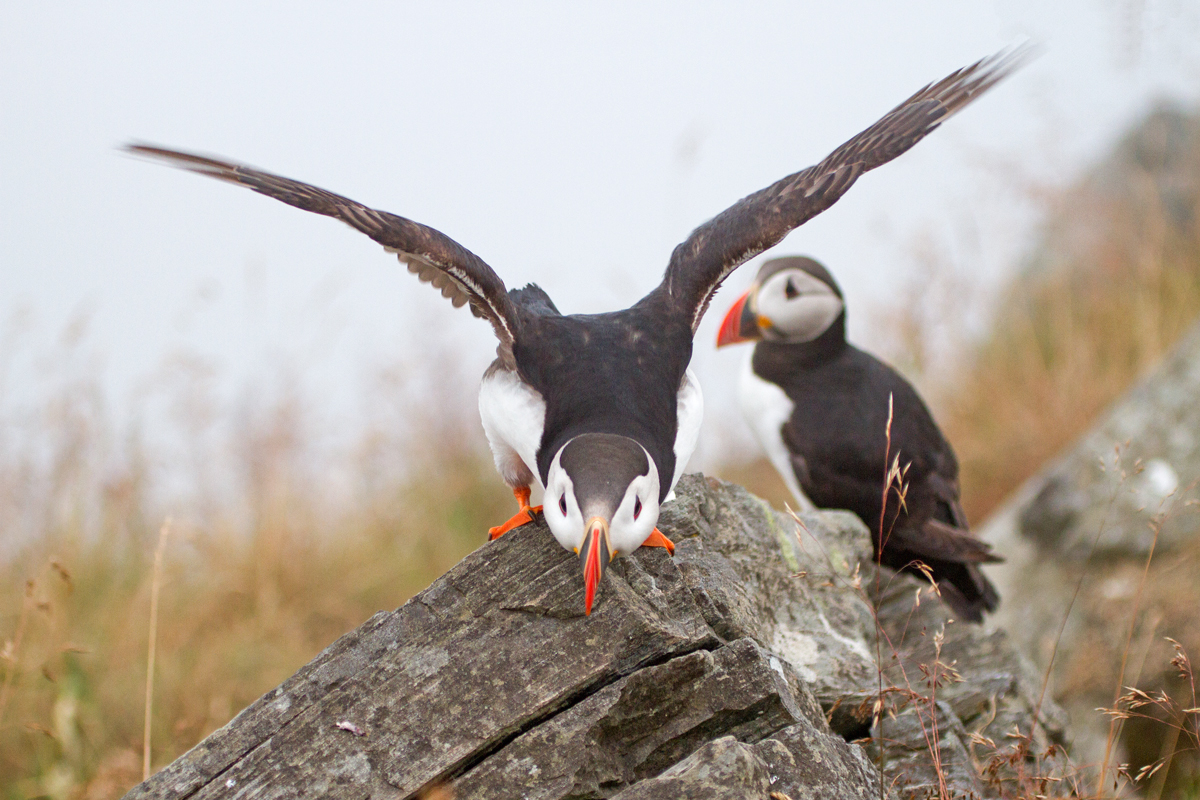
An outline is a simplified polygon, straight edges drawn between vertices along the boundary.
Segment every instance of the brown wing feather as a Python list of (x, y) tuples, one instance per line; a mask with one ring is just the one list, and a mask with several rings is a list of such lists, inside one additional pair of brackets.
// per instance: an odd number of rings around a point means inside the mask
[(499, 340), (502, 355), (511, 352), (516, 320), (515, 311), (503, 282), (482, 259), (435, 229), (390, 213), (373, 209), (349, 199), (311, 185), (249, 167), (204, 156), (143, 144), (132, 144), (125, 147), (127, 152), (160, 160), (175, 166), (242, 186), (303, 210), (335, 218), (363, 233), (396, 254), (419, 279), (434, 286), (457, 307), (469, 303), (473, 313), (491, 323)]
[(834, 204), (860, 175), (899, 156), (939, 126), (942, 122), (1016, 69), (1030, 57), (1030, 48), (1022, 47), (986, 58), (918, 91), (864, 131), (837, 148), (819, 164), (789, 176), (745, 198), (701, 226), (674, 250), (661, 287), (679, 312), (690, 315), (693, 332), (697, 328), (711, 298), (724, 279), (739, 265), (781, 241), (789, 232)]

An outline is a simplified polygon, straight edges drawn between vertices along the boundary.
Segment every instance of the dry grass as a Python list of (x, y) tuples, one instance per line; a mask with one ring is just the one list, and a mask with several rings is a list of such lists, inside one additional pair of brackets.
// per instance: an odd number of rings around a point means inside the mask
[[(1127, 142), (1121, 150), (1136, 162), (1117, 188), (1103, 172), (1053, 199), (1049, 225), (1037, 255), (994, 305), (986, 336), (959, 355), (962, 366), (927, 391), (941, 424), (960, 459), (963, 496), (969, 519), (980, 520), (1052, 457), (1085, 432), (1097, 416), (1156, 363), (1200, 314), (1200, 123), (1192, 121), (1190, 151), (1162, 165)], [(908, 355), (906, 362), (921, 363), (918, 355)]]
[[(190, 530), (186, 542), (163, 566), (153, 710), (153, 766), (169, 762), (377, 610), (394, 608), (485, 540), (487, 526), (509, 513), (509, 500), (475, 459), (461, 464), (452, 487), (433, 487), (429, 478), (396, 489), (395, 497), (338, 526), (336, 537), (303, 524), (303, 497), (289, 496), (289, 520), (271, 519), (245, 537), (234, 531)], [(5, 653), (4, 678), (14, 688), (0, 727), (0, 773), (9, 796), (115, 796), (140, 779), (143, 698), (152, 574), (150, 553), (130, 548), (113, 552), (107, 542), (84, 544), (56, 541), (54, 561), (69, 565), (70, 583), (42, 557), (43, 567), (31, 571), (15, 566), (5, 570), (4, 586), (21, 586), (20, 576), (33, 574), (29, 601), (19, 592), (0, 599), (0, 622), (7, 633), (22, 611), (30, 618), (23, 637)], [(466, 500), (475, 494), (496, 502)]]
[[(470, 443), (476, 422), (471, 404), (440, 405), (449, 418), (417, 421), (417, 438), (396, 434), (392, 422), (406, 401), (407, 368), (399, 368), (379, 385), (380, 406), (360, 444), (350, 452), (326, 456), (313, 452), (301, 401), (288, 396), (241, 412), (246, 423), (222, 430), (222, 413), (177, 434), (197, 456), (161, 466), (136, 436), (113, 436), (88, 373), (55, 385), (35, 406), (54, 409), (43, 430), (51, 434), (22, 450), (10, 446), (0, 470), (0, 495), (8, 504), (11, 542), (21, 520), (42, 532), (0, 562), (0, 798), (117, 798), (141, 779), (144, 746), (155, 770), (172, 760), (378, 610), (395, 608), (486, 540), (487, 527), (511, 514), (511, 495), (496, 477), (488, 456)], [(161, 576), (149, 742), (144, 742), (149, 626), (155, 578)], [(154, 569), (157, 534), (166, 508), (179, 511), (159, 570)], [(227, 476), (207, 495), (199, 490), (213, 474)], [(12, 446), (16, 414), (10, 414), (2, 429)], [(183, 477), (197, 491), (183, 496), (172, 487)], [(449, 375), (441, 391), (453, 395), (455, 376)], [(184, 393), (192, 404), (201, 394), (191, 385)]]
[[(1040, 251), (993, 305), (985, 335), (951, 353), (935, 339), (944, 335), (946, 318), (964, 320), (963, 309), (932, 305), (962, 301), (965, 271), (936, 267), (924, 272), (894, 321), (892, 360), (913, 367), (960, 459), (964, 503), (971, 518), (978, 521), (1091, 426), (1096, 417), (1158, 362), (1200, 315), (1200, 120), (1180, 126), (1161, 120), (1121, 146), (1128, 171), (1116, 171), (1110, 164), (1077, 187), (1057, 195)], [(1063, 653), (1056, 688), (1060, 696), (1108, 695), (1113, 720), (1106, 763), (1045, 775), (1035, 766), (1054, 753), (1038, 753), (1029, 737), (1007, 747), (980, 741), (989, 757), (976, 765), (1003, 797), (1080, 796), (1200, 797), (1200, 760), (1196, 740), (1198, 719), (1187, 652), (1200, 651), (1194, 618), (1199, 603), (1195, 545), (1172, 552), (1171, 556), (1109, 569), (1103, 586), (1088, 585), (1070, 623), (1094, 633), (1075, 652)], [(938, 683), (915, 687), (905, 674), (900, 686), (885, 687), (879, 696), (931, 708)], [(930, 726), (927, 737), (935, 765), (938, 740)], [(1113, 602), (1112, 592), (1129, 586), (1127, 602)], [(936, 658), (922, 668), (937, 676), (941, 666)], [(1174, 140), (1174, 148), (1161, 148), (1155, 136)], [(1130, 763), (1116, 763), (1119, 742)], [(1165, 632), (1181, 640), (1168, 639), (1174, 650), (1160, 644)], [(925, 713), (921, 725), (934, 725), (937, 716)]]

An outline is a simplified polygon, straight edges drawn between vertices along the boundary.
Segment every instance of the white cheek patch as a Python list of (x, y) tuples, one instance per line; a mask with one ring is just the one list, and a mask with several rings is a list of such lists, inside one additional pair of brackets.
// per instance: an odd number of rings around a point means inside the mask
[[(561, 465), (557, 454), (548, 472), (547, 486), (543, 503), (543, 513), (554, 537), (565, 550), (576, 552), (581, 543), (584, 533), (582, 516), (575, 496), (571, 479)], [(566, 504), (566, 513), (562, 513), (561, 502)]]
[[(615, 553), (626, 555), (633, 552), (650, 536), (657, 522), (660, 510), (658, 500), (660, 486), (657, 471), (653, 461), (649, 459), (650, 469), (648, 474), (634, 479), (627, 490), (624, 498), (613, 518), (610, 530), (610, 543)], [(641, 500), (640, 512), (635, 519), (634, 514), (639, 496)]]
[(757, 312), (770, 320), (773, 328), (789, 341), (801, 342), (810, 341), (824, 333), (843, 311), (844, 303), (827, 284), (800, 270), (785, 270), (770, 277), (761, 287), (757, 296)]
[(800, 341), (812, 341), (826, 331), (843, 311), (843, 301), (834, 295), (803, 295), (791, 301), (783, 312), (778, 317), (772, 316), (775, 327), (785, 334), (789, 340)]

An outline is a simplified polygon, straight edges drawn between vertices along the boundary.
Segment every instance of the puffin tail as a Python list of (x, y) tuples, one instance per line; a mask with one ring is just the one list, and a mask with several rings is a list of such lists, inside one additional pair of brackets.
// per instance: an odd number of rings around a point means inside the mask
[(940, 565), (933, 570), (939, 593), (943, 601), (954, 611), (957, 618), (976, 623), (982, 623), (985, 612), (993, 612), (998, 608), (1000, 599), (997, 591), (992, 583), (986, 578), (975, 564)]
[[(939, 520), (929, 519), (919, 529), (907, 528), (895, 531), (883, 554), (882, 563), (895, 569), (908, 572), (924, 579), (931, 576), (944, 602), (954, 610), (957, 618), (976, 623), (982, 623), (984, 613), (998, 609), (1000, 599), (996, 588), (982, 573), (979, 564), (1001, 562), (1002, 558), (994, 554), (988, 544), (972, 536), (968, 530), (949, 525)], [(914, 561), (927, 565), (928, 573), (914, 567)]]

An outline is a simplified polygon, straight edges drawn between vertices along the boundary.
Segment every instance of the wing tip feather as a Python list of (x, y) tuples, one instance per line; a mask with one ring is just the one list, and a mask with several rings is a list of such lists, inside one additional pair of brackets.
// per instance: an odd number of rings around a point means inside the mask
[(120, 151), (132, 156), (173, 166), (213, 177), (227, 179), (233, 176), (239, 165), (210, 156), (168, 148), (146, 142), (130, 141), (119, 147)]

